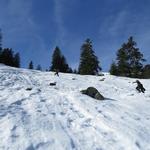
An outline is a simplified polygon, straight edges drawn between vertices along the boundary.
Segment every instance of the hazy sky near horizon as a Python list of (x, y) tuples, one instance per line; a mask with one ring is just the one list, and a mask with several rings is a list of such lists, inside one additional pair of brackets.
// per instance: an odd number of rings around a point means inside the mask
[(150, 0), (80, 0), (0, 0), (0, 28), (2, 29), (3, 37), (3, 47), (8, 47), (21, 54), (21, 61), (22, 67), (27, 67), (30, 60), (33, 60), (35, 66), (39, 64), (45, 69), (50, 67), (52, 52), (56, 46), (59, 46), (62, 52), (65, 56), (70, 66), (77, 69), (79, 62), (80, 48), (86, 38), (90, 38), (93, 42), (93, 45), (95, 52), (99, 59), (102, 67), (104, 71), (108, 71), (111, 63), (115, 56), (116, 52), (121, 46), (123, 42), (126, 42), (129, 36), (133, 36), (137, 44), (149, 64), (150, 62)]

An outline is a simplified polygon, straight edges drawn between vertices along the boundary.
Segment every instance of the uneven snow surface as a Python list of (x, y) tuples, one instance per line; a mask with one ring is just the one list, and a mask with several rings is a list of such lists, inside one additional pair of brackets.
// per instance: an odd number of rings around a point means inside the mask
[[(62, 74), (58, 77), (51, 72), (46, 72), (34, 71), (23, 69), (17, 69), (1, 65), (0, 68), (0, 150), (150, 150), (150, 80), (140, 80), (146, 89), (146, 93), (139, 93), (135, 90), (136, 84), (133, 83), (135, 79), (111, 76), (109, 74), (105, 74), (105, 76), (83, 76), (71, 74)], [(80, 93), (80, 90), (85, 89), (90, 86), (93, 86), (99, 90), (102, 95), (106, 97), (106, 100), (102, 101), (98, 101)], [(57, 82), (57, 86), (49, 86), (49, 82)], [(27, 91), (26, 88), (32, 88), (32, 91)], [(105, 81), (99, 81), (104, 77)]]

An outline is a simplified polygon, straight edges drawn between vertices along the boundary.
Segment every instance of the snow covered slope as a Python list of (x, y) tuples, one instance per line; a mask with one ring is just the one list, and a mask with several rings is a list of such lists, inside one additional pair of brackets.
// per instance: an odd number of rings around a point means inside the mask
[[(71, 74), (60, 74), (60, 78), (49, 72), (34, 71), (23, 69), (17, 69), (1, 65), (0, 68), (0, 150), (150, 150), (150, 80), (141, 80), (147, 91), (143, 94), (141, 93), (137, 93), (135, 89), (136, 85), (132, 83), (135, 79), (111, 76), (108, 74), (102, 77), (94, 76), (83, 76)], [(85, 89), (90, 86), (94, 86), (106, 97), (106, 101), (97, 101), (87, 96), (80, 93), (80, 90)], [(50, 87), (48, 83), (57, 81), (56, 87)], [(31, 91), (25, 90), (32, 87)], [(105, 81), (99, 81), (104, 77)]]

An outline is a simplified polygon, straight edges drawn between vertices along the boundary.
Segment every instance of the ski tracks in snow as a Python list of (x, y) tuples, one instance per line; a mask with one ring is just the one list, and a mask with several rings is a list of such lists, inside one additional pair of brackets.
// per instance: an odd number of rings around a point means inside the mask
[[(58, 78), (49, 73), (44, 73), (36, 71), (19, 70), (11, 69), (3, 69), (0, 73), (1, 82), (0, 87), (1, 91), (0, 96), (0, 142), (0, 149), (5, 150), (19, 149), (20, 150), (65, 150), (116, 150), (148, 150), (148, 146), (150, 134), (149, 130), (149, 120), (148, 106), (140, 112), (141, 108), (139, 105), (135, 105), (134, 110), (132, 106), (135, 101), (131, 101), (130, 90), (126, 90), (129, 96), (126, 104), (121, 101), (109, 99), (105, 101), (97, 101), (87, 96), (80, 93), (80, 89), (89, 86), (93, 84), (105, 94), (116, 96), (119, 95), (122, 100), (125, 96), (125, 94), (121, 95), (121, 92), (127, 88), (123, 86), (119, 90), (118, 85), (113, 79), (106, 78), (103, 84), (99, 86), (97, 82), (100, 79), (96, 78), (96, 79), (89, 77), (89, 82), (85, 85), (86, 78), (76, 76), (76, 80), (72, 80), (72, 76), (69, 75)], [(56, 87), (50, 87), (49, 84), (52, 81), (57, 81)], [(107, 91), (111, 82), (116, 86)], [(25, 91), (29, 87), (33, 89), (30, 91)], [(121, 83), (123, 84), (126, 82), (121, 79)], [(127, 103), (131, 104), (131, 108)], [(144, 124), (140, 123), (144, 121)], [(116, 93), (112, 92), (116, 91)], [(82, 81), (75, 81), (80, 80)]]

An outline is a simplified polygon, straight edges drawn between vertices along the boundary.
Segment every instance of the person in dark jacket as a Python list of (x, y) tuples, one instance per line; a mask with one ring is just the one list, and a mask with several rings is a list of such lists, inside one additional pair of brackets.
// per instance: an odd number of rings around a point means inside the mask
[(55, 73), (55, 75), (59, 76), (59, 73), (58, 68)]
[(145, 91), (145, 89), (142, 84), (139, 80), (136, 80), (137, 85), (136, 89), (139, 93), (140, 92), (144, 93)]

